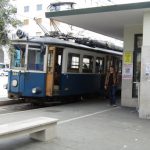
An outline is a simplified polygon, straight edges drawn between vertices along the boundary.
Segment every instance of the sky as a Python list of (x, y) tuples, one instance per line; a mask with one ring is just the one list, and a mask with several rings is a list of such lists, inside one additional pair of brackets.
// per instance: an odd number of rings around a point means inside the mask
[[(76, 3), (75, 9), (76, 8), (81, 8), (92, 7), (101, 6), (112, 5), (121, 4), (132, 3), (143, 2), (150, 1), (150, 0), (64, 0), (69, 2), (71, 1)], [(56, 1), (54, 2), (59, 1), (65, 1), (63, 0), (50, 0), (52, 1)]]

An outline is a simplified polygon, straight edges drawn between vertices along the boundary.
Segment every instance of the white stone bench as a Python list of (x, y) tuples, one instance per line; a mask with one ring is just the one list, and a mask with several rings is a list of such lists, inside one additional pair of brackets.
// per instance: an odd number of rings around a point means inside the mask
[(0, 125), (0, 138), (5, 138), (20, 135), (30, 134), (30, 136), (33, 140), (34, 139), (41, 141), (47, 141), (52, 139), (56, 137), (56, 127), (58, 119), (51, 118), (45, 117), (37, 117), (39, 118), (35, 118), (22, 121), (16, 122)]

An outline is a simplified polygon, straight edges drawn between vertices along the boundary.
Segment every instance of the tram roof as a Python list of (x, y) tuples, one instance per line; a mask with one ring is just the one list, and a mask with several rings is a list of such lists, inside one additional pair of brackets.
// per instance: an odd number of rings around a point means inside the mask
[(52, 18), (59, 21), (72, 25), (79, 27), (102, 34), (121, 40), (123, 40), (123, 34), (124, 26), (137, 25), (142, 25), (143, 23), (143, 16), (145, 11), (149, 11), (150, 9), (150, 2), (142, 2), (138, 3), (124, 4), (118, 5), (104, 6), (91, 8), (79, 9), (70, 10), (54, 12), (46, 12), (45, 14), (47, 18)]
[(95, 48), (80, 44), (73, 42), (60, 39), (49, 37), (35, 37), (31, 38), (30, 40), (30, 37), (27, 41), (26, 39), (13, 40), (15, 44), (16, 42), (20, 43), (24, 42), (35, 43), (41, 43), (39, 44), (43, 43), (47, 44), (56, 45), (64, 47), (77, 48), (81, 50), (82, 49), (90, 51), (92, 51), (104, 53), (109, 53), (118, 55), (122, 55), (123, 53), (124, 52), (113, 50), (103, 48), (95, 47)]

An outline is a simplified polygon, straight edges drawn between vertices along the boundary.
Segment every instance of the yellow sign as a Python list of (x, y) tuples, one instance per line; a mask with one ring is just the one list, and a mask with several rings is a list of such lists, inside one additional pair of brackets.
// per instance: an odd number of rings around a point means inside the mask
[(124, 64), (132, 64), (132, 52), (128, 51), (125, 51), (123, 57)]

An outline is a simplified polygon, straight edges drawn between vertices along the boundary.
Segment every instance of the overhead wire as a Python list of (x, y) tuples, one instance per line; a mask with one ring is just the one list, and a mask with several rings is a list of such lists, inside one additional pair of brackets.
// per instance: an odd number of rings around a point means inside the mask
[[(61, 31), (57, 25), (56, 24), (54, 20), (52, 19), (50, 19), (50, 26), (51, 28), (52, 26), (54, 30), (57, 31), (61, 32)], [(27, 16), (19, 14), (15, 14), (18, 16), (19, 16), (32, 20), (34, 20), (35, 16), (34, 18), (32, 17)], [(42, 22), (47, 25), (48, 25), (48, 23), (42, 20)], [(66, 28), (66, 32), (70, 32), (67, 30)], [(49, 29), (51, 30), (49, 31), (52, 31), (52, 28)], [(42, 26), (43, 26), (43, 25), (42, 24)], [(69, 26), (69, 25), (68, 24), (68, 26)], [(70, 28), (71, 28), (71, 27), (70, 26)]]

